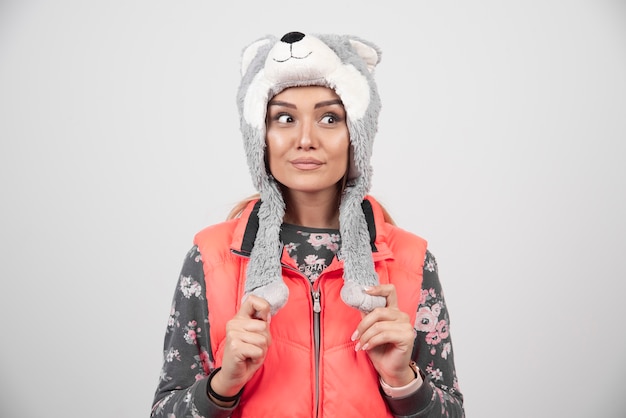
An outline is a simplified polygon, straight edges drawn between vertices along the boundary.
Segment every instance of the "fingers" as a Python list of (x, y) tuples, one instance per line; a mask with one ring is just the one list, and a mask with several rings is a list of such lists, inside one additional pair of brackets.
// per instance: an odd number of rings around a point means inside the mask
[(399, 309), (396, 290), (394, 285), (390, 284), (371, 287), (366, 289), (366, 293), (371, 295), (382, 296), (387, 299), (387, 306), (384, 308), (377, 308), (368, 314), (364, 314), (362, 319), (351, 338), (354, 341), (358, 340), (355, 350), (367, 350), (385, 344), (392, 344), (401, 349), (408, 346), (412, 347), (414, 336), (414, 330), (411, 324), (409, 315)]
[(226, 325), (226, 342), (222, 362), (223, 380), (227, 382), (231, 388), (245, 384), (263, 362), (271, 342), (271, 336), (269, 328), (270, 317), (270, 304), (262, 298), (252, 295), (248, 295), (243, 302), (239, 310), (235, 315)]
[[(239, 310), (233, 319), (227, 323), (226, 328), (228, 339), (232, 350), (245, 357), (248, 354), (253, 357), (257, 357), (264, 354), (271, 340), (271, 336), (269, 330), (269, 323), (271, 318), (270, 311), (270, 306), (268, 302), (262, 298), (252, 295), (248, 295), (242, 304)], [(257, 347), (263, 353), (258, 353)]]
[[(391, 345), (396, 349), (402, 351), (412, 350), (413, 343), (415, 334), (413, 328), (408, 321), (399, 318), (389, 321), (383, 321), (375, 322), (370, 326), (360, 324), (357, 330), (353, 335), (352, 340), (358, 340), (355, 349), (356, 351), (363, 350), (369, 350), (387, 344)], [(362, 325), (364, 330), (360, 331)]]
[(229, 351), (234, 358), (241, 362), (251, 361), (252, 363), (256, 363), (264, 359), (271, 342), (271, 338), (268, 332), (264, 330), (259, 332), (252, 332), (245, 330), (231, 330), (227, 339), (227, 346), (225, 350)]
[[(269, 323), (263, 320), (251, 318), (257, 311), (253, 302), (250, 302), (249, 306), (243, 307), (226, 325), (226, 341), (222, 361), (222, 369), (211, 383), (213, 388), (217, 393), (231, 395), (239, 392), (242, 387), (248, 382), (258, 368), (262, 365), (271, 342), (271, 335), (269, 331)], [(259, 311), (263, 312), (262, 306)]]
[(370, 295), (375, 296), (381, 296), (386, 297), (387, 301), (386, 307), (391, 308), (398, 308), (398, 303), (396, 290), (394, 284), (384, 284), (381, 285), (370, 287), (365, 288), (365, 292)]
[(252, 294), (248, 294), (244, 299), (240, 308), (235, 317), (243, 318), (260, 319), (264, 321), (269, 322), (271, 318), (270, 315), (271, 306), (266, 300), (260, 297), (256, 296)]

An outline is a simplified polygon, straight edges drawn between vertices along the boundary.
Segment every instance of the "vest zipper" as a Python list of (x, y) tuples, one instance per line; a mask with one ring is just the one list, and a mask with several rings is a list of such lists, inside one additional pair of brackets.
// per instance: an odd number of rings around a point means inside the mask
[(313, 283), (297, 269), (294, 268), (286, 264), (281, 262), (282, 267), (298, 273), (302, 276), (302, 278), (308, 282), (310, 286), (313, 305), (312, 309), (313, 313), (313, 331), (314, 345), (315, 367), (315, 393), (314, 397), (315, 401), (315, 412), (314, 416), (318, 418), (319, 410), (319, 378), (320, 346), (321, 335), (320, 328), (321, 298), (321, 293), (319, 290), (319, 281), (320, 277)]
[(320, 319), (321, 305), (320, 301), (321, 297), (319, 290), (316, 290), (314, 284), (311, 282), (311, 291), (313, 302), (313, 323), (315, 367), (315, 417), (318, 417), (319, 403), (319, 368), (320, 346)]

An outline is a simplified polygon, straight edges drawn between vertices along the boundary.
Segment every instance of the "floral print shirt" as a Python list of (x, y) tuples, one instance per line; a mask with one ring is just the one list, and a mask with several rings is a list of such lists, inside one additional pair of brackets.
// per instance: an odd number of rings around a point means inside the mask
[(287, 224), (283, 224), (281, 231), (281, 239), (287, 252), (296, 263), (300, 271), (313, 283), (328, 265), (329, 265), (339, 249), (341, 240), (338, 231), (334, 230), (314, 228), (303, 228), (295, 225)]
[[(205, 297), (205, 282), (201, 255), (195, 245), (185, 258), (175, 291), (166, 329), (163, 356), (163, 363), (154, 400), (151, 418), (180, 418), (184, 417), (203, 418), (227, 418), (237, 405), (232, 408), (222, 408), (211, 402), (206, 393), (207, 377), (214, 368), (209, 335), (208, 309)], [(394, 415), (398, 417), (416, 418), (421, 417), (464, 417), (463, 397), (459, 389), (455, 368), (449, 325), (449, 316), (438, 275), (437, 264), (433, 255), (427, 250), (424, 265), (421, 298), (414, 326), (417, 332), (413, 357), (426, 378), (420, 389), (404, 398), (385, 398), (392, 411), (410, 411), (415, 409), (415, 405), (425, 405), (418, 413)], [(288, 252), (305, 275), (313, 282), (330, 263), (340, 247), (340, 236), (338, 230), (325, 230), (283, 225), (281, 238)]]

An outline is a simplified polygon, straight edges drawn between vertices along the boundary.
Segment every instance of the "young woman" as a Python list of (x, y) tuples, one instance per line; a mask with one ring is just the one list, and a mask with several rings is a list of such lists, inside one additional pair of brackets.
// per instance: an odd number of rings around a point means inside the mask
[(164, 363), (152, 411), (152, 417), (464, 417), (462, 396), (458, 388), (449, 330), (449, 319), (434, 259), (423, 239), (395, 226), (383, 208), (367, 193), (371, 174), (369, 159), (380, 105), (371, 72), (381, 56), (377, 47), (359, 38), (331, 35), (306, 35), (294, 31), (278, 39), (266, 37), (248, 46), (242, 58), (243, 76), (239, 97), (243, 136), (251, 172), (261, 197), (242, 202), (228, 221), (206, 228), (195, 236), (194, 245), (185, 259), (174, 298), (165, 339)]

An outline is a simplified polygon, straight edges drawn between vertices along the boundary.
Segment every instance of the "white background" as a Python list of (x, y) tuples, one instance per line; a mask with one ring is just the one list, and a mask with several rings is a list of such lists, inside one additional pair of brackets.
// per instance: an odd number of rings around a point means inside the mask
[(426, 238), (438, 260), (451, 316), (456, 363), (469, 417), (623, 417), (626, 340), (624, 288), (626, 237), (626, 3), (618, 0), (474, 1), (470, 2), (396, 1), (236, 2), (162, 1), (4, 0), (0, 2), (0, 319), (0, 417), (148, 417), (160, 367), (162, 342), (176, 279), (194, 233), (204, 226), (222, 220), (235, 202), (253, 192), (239, 135), (235, 101), (240, 50), (259, 36), (294, 31), (354, 34), (378, 43), (384, 57), (377, 71), (383, 107), (375, 150), (373, 194), (388, 207), (400, 225)]

